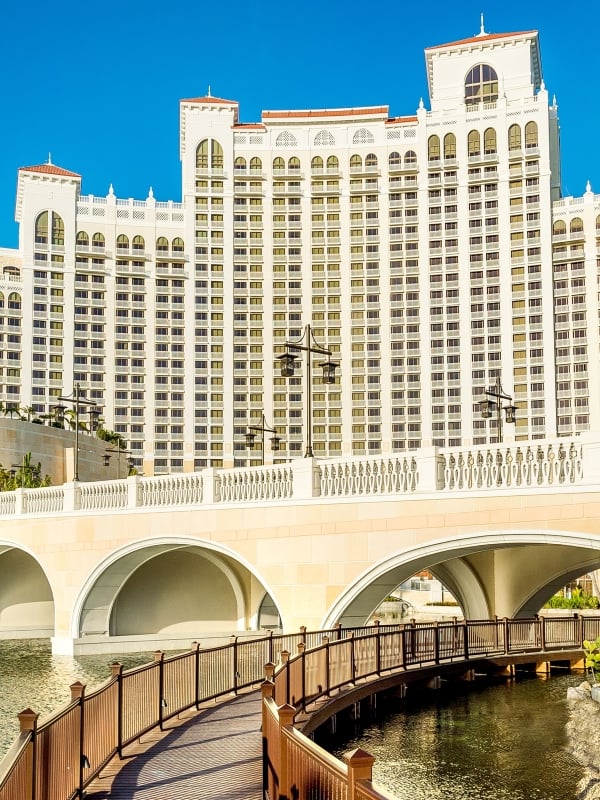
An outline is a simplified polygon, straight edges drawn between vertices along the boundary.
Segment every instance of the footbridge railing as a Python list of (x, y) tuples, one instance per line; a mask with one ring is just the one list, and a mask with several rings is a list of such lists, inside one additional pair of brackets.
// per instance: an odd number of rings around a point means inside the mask
[(597, 486), (600, 481), (600, 442), (582, 437), (551, 439), (445, 449), (435, 447), (423, 448), (412, 453), (325, 459), (299, 458), (288, 463), (245, 468), (222, 469), (210, 468), (199, 472), (149, 477), (134, 476), (117, 480), (69, 483), (59, 486), (17, 490), (0, 493), (0, 518), (28, 515), (45, 515), (75, 512), (84, 513), (112, 513), (131, 510), (184, 508), (245, 503), (261, 503), (329, 499), (413, 496), (420, 494), (495, 491), (571, 490), (575, 487)]
[[(207, 650), (196, 644), (191, 651), (168, 657), (157, 651), (153, 662), (125, 671), (115, 662), (108, 682), (89, 693), (79, 681), (71, 686), (71, 703), (42, 722), (31, 708), (19, 713), (21, 733), (0, 765), (0, 800), (73, 800), (84, 795), (84, 790), (113, 758), (121, 756), (124, 748), (149, 730), (163, 727), (168, 720), (207, 701), (263, 683), (263, 737), (265, 744), (265, 773), (271, 800), (278, 800), (290, 780), (296, 788), (298, 800), (311, 796), (334, 796), (344, 800), (363, 800), (390, 797), (370, 786), (372, 757), (362, 751), (354, 753), (344, 765), (293, 728), (293, 715), (319, 697), (330, 695), (342, 686), (389, 671), (484, 656), (581, 648), (584, 639), (595, 639), (600, 633), (600, 618), (570, 618), (506, 620), (387, 626), (278, 634), (237, 641)], [(311, 795), (304, 787), (346, 786), (336, 794), (324, 795), (316, 787)]]

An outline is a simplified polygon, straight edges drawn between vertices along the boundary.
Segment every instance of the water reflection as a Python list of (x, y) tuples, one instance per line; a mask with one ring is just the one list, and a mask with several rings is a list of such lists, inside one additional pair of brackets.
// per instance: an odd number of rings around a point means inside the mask
[(0, 757), (6, 752), (18, 734), (19, 728), (16, 714), (28, 707), (39, 713), (41, 719), (69, 702), (70, 696), (69, 685), (76, 681), (84, 683), (89, 690), (107, 680), (111, 674), (110, 665), (115, 660), (119, 660), (125, 668), (153, 660), (151, 652), (116, 656), (111, 655), (70, 657), (52, 655), (49, 640), (7, 640), (0, 642), (0, 735)]
[(471, 684), (454, 686), (451, 691), (430, 692), (402, 701), (386, 702), (386, 714), (354, 733), (344, 742), (319, 739), (322, 744), (335, 750), (338, 756), (350, 749), (361, 747), (376, 757), (373, 780), (384, 786), (400, 800), (574, 800), (583, 770), (565, 750), (566, 696), (567, 686), (581, 683), (581, 675), (568, 675), (545, 681), (536, 678), (482, 687)]

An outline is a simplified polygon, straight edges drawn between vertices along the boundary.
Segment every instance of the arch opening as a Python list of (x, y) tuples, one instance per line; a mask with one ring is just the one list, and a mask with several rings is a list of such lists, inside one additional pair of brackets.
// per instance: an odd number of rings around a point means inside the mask
[(41, 566), (32, 555), (17, 547), (0, 545), (0, 639), (19, 638), (47, 638), (53, 635), (55, 614), (53, 593), (49, 582)]

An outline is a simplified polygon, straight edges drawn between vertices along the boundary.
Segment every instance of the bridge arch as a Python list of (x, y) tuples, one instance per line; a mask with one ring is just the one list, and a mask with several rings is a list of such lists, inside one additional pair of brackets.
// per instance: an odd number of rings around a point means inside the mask
[(255, 629), (259, 623), (259, 612), (266, 593), (280, 617), (281, 612), (265, 581), (253, 566), (237, 553), (216, 543), (189, 536), (164, 536), (130, 543), (105, 557), (88, 576), (80, 590), (73, 608), (71, 634), (74, 640), (86, 637), (145, 636), (160, 635), (165, 638), (196, 637), (201, 634), (218, 633)]
[(11, 638), (50, 637), (54, 631), (55, 621), (54, 594), (45, 570), (37, 556), (25, 545), (6, 539), (0, 539), (0, 638)]
[(486, 531), (440, 539), (390, 554), (365, 571), (337, 597), (323, 619), (322, 626), (327, 629), (340, 622), (345, 626), (363, 625), (389, 593), (419, 570), (428, 569), (454, 594), (467, 619), (489, 618), (495, 615), (524, 618), (533, 616), (560, 587), (586, 572), (600, 567), (600, 541), (591, 535), (566, 531), (506, 530), (502, 531)]

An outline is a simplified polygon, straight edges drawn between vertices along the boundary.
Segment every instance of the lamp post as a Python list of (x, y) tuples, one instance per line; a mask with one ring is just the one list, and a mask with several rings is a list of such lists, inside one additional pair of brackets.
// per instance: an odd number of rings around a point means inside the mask
[[(495, 410), (496, 414), (496, 423), (498, 442), (503, 442), (503, 426), (502, 411), (504, 411), (506, 423), (515, 424), (517, 407), (513, 404), (513, 398), (506, 394), (502, 388), (499, 375), (497, 376), (493, 387), (485, 390), (486, 399), (480, 401), (482, 415), (484, 419), (491, 419)], [(510, 401), (506, 405), (502, 405), (502, 400)]]
[(274, 434), (270, 439), (271, 445), (271, 450), (278, 453), (280, 446), (281, 438), (276, 435), (276, 430), (268, 425), (264, 413), (262, 413), (261, 426), (250, 425), (248, 431), (245, 436), (246, 442), (246, 446), (250, 449), (254, 447), (255, 443), (256, 433), (260, 433), (261, 451), (261, 466), (264, 466), (265, 454), (265, 431)]
[[(297, 350), (306, 351), (307, 398), (306, 409), (306, 417), (307, 439), (305, 457), (313, 457), (312, 442), (312, 364), (311, 357), (312, 353), (328, 356), (332, 356), (332, 351), (318, 344), (311, 329), (311, 325), (307, 324), (300, 338), (294, 342), (285, 341), (286, 352), (278, 357), (281, 362), (281, 377), (290, 377), (294, 375), (295, 363), (299, 356), (292, 351)], [(335, 370), (339, 364), (330, 361), (326, 361), (319, 364), (323, 371), (323, 382), (332, 385), (335, 381)]]
[(129, 470), (134, 466), (133, 458), (131, 456), (131, 451), (123, 448), (118, 447), (115, 449), (106, 449), (104, 456), (104, 466), (108, 467), (110, 462), (111, 454), (117, 453), (117, 479), (121, 478), (120, 477), (120, 454), (128, 455), (127, 464)]
[[(75, 413), (75, 444), (74, 473), (73, 480), (78, 482), (79, 478), (78, 472), (79, 460), (79, 418), (82, 413), (90, 413), (90, 429), (95, 430), (100, 413), (100, 409), (96, 407), (95, 401), (85, 398), (82, 394), (79, 382), (77, 382), (71, 395), (59, 395), (58, 400), (66, 402), (72, 405)], [(59, 403), (53, 407), (55, 420), (59, 422), (64, 422), (64, 413), (67, 408)]]

